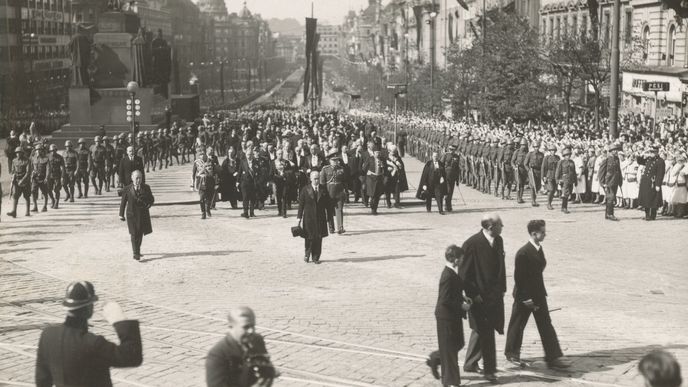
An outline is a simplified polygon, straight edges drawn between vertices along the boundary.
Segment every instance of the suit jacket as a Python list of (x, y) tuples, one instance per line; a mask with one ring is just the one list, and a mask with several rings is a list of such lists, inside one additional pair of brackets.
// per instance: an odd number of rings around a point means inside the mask
[(463, 247), (465, 254), (459, 273), (464, 283), (465, 291), (468, 297), (475, 298), (478, 294), (483, 299), (483, 303), (474, 303), (470, 313), (470, 325), (473, 329), (479, 325), (494, 328), (498, 333), (503, 334), (504, 322), (504, 312), (503, 295), (506, 291), (506, 280), (503, 241), (500, 235), (494, 239), (494, 247), (491, 246), (481, 230), (464, 242)]
[(260, 162), (255, 158), (249, 163), (248, 158), (241, 158), (239, 165), (238, 174), (238, 178), (242, 191), (246, 190), (249, 192), (256, 189), (259, 182), (260, 166)]
[[(244, 386), (242, 378), (245, 372), (244, 356), (245, 350), (235, 339), (229, 336), (225, 336), (210, 350), (206, 358), (205, 367), (206, 365), (206, 383), (208, 387), (240, 387)], [(259, 341), (264, 344), (263, 338), (257, 335)]]
[(67, 386), (91, 386), (108, 387), (112, 386), (109, 367), (132, 367), (139, 366), (142, 362), (142, 346), (138, 321), (128, 320), (115, 323), (114, 327), (120, 341), (119, 345), (108, 341), (104, 337), (88, 332), (87, 322), (68, 317), (64, 324), (50, 326), (44, 329), (40, 337), (36, 361), (35, 380), (37, 387)]
[(148, 185), (142, 183), (140, 187), (139, 193), (136, 193), (135, 186), (131, 184), (124, 188), (122, 195), (119, 216), (124, 217), (126, 208), (126, 216), (129, 232), (132, 235), (142, 234), (145, 235), (152, 233), (152, 229), (151, 220), (149, 212), (149, 208), (154, 204), (154, 197)]
[(463, 283), (459, 275), (450, 268), (445, 266), (440, 278), (438, 297), (435, 312), (436, 319), (441, 320), (448, 320), (460, 323), (461, 318), (465, 316), (465, 312), (461, 307), (463, 300), (462, 294), (463, 292)]
[(297, 217), (303, 221), (302, 226), (306, 234), (306, 238), (311, 239), (324, 237), (328, 236), (328, 219), (333, 215), (328, 210), (332, 204), (326, 187), (323, 185), (318, 186), (318, 193), (317, 198), (310, 182), (300, 190), (299, 197), (299, 207)]
[(422, 199), (423, 186), (425, 185), (431, 196), (433, 196), (435, 191), (435, 187), (439, 186), (441, 194), (445, 195), (447, 191), (447, 179), (443, 161), (438, 161), (439, 170), (436, 174), (433, 161), (431, 160), (425, 164), (418, 186), (416, 197)]
[(543, 272), (546, 266), (546, 260), (542, 248), (538, 251), (532, 243), (528, 242), (518, 250), (515, 259), (514, 281), (513, 296), (516, 301), (521, 302), (529, 299), (534, 300), (537, 305), (537, 301), (546, 298), (547, 294), (543, 278)]
[(324, 164), (324, 159), (321, 155), (317, 155), (317, 163), (314, 164), (312, 159), (313, 155), (309, 155), (305, 157), (304, 164), (304, 170), (307, 171), (309, 170), (314, 171), (319, 171), (323, 168)]
[(621, 171), (619, 158), (611, 155), (604, 159), (600, 165), (598, 176), (598, 180), (600, 185), (604, 185), (612, 187), (616, 187), (622, 185), (623, 181), (623, 176)]
[(142, 174), (142, 182), (146, 183), (145, 182), (145, 170), (142, 159), (138, 156), (134, 156), (134, 161), (130, 160), (128, 156), (124, 156), (120, 162), (119, 169), (119, 175), (123, 186), (126, 186), (132, 183), (131, 178), (131, 173), (135, 170), (139, 170)]

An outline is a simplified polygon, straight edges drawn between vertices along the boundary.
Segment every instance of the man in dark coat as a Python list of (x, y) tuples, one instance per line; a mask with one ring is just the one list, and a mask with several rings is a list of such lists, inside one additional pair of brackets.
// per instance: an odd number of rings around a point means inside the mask
[(432, 152), (432, 159), (425, 164), (418, 187), (416, 196), (418, 199), (425, 200), (427, 213), (431, 211), (431, 206), (432, 198), (434, 197), (436, 201), (439, 213), (444, 216), (442, 197), (446, 194), (447, 190), (446, 173), (444, 165), (439, 159), (438, 152)]
[(243, 212), (241, 216), (247, 219), (256, 216), (254, 211), (258, 204), (258, 187), (260, 179), (260, 163), (254, 156), (254, 150), (250, 147), (246, 149), (245, 157), (240, 161), (238, 173), (238, 178), (242, 199)]
[(377, 215), (377, 211), (380, 198), (384, 191), (384, 176), (386, 172), (386, 162), (382, 157), (380, 150), (374, 150), (372, 154), (364, 160), (363, 170), (366, 174), (365, 187), (369, 200), (372, 215)]
[(368, 207), (368, 197), (365, 184), (367, 170), (364, 170), (364, 164), (369, 156), (368, 152), (360, 141), (357, 141), (355, 149), (351, 151), (349, 157), (350, 161), (351, 183), (351, 187), (354, 193), (354, 203), (357, 203), (360, 198), (363, 202), (364, 206)]
[(322, 250), (322, 238), (328, 236), (328, 225), (332, 212), (328, 211), (332, 206), (330, 198), (326, 187), (320, 185), (320, 172), (316, 171), (310, 171), (310, 184), (307, 184), (301, 191), (299, 195), (299, 207), (297, 217), (300, 224), (303, 219), (303, 229), (305, 233), (305, 253), (304, 260), (307, 264), (312, 257), (314, 263), (319, 264)]
[(247, 363), (248, 358), (262, 357), (269, 364), (269, 356), (265, 347), (264, 338), (255, 332), (255, 315), (250, 307), (240, 307), (231, 311), (228, 315), (228, 333), (209, 352), (205, 360), (206, 376), (206, 383), (208, 387), (260, 386), (271, 386), (274, 375), (261, 375), (255, 376), (254, 372)]
[(616, 197), (617, 188), (623, 184), (623, 177), (618, 156), (618, 152), (621, 148), (619, 144), (615, 144), (610, 147), (607, 157), (601, 162), (598, 174), (598, 179), (600, 184), (605, 190), (606, 208), (605, 215), (605, 219), (615, 221), (619, 220), (614, 215), (614, 208)]
[(465, 372), (479, 372), (478, 361), (483, 357), (485, 378), (492, 382), (496, 381), (496, 354), (495, 331), (503, 335), (504, 327), (504, 307), (503, 298), (506, 291), (506, 282), (503, 241), (501, 235), (503, 224), (500, 217), (496, 214), (485, 214), (481, 222), (482, 230), (468, 239), (462, 247), (465, 252), (465, 256), (459, 271), (464, 284), (466, 295), (473, 300), (473, 305), (469, 314), (469, 321), (472, 332), (467, 349), (464, 367)]
[(536, 196), (541, 187), (541, 174), (544, 155), (539, 149), (541, 145), (541, 141), (535, 141), (533, 150), (527, 154), (524, 160), (524, 165), (527, 171), (528, 175), (529, 186), (531, 191), (531, 205), (534, 207), (539, 206), (536, 200)]
[(142, 362), (142, 346), (138, 321), (126, 319), (119, 305), (111, 302), (104, 306), (103, 314), (106, 319), (115, 329), (120, 341), (120, 345), (110, 342), (105, 338), (88, 332), (88, 320), (92, 317), (95, 303), (98, 299), (90, 282), (80, 281), (71, 283), (67, 288), (63, 305), (68, 312), (65, 322), (59, 325), (52, 325), (44, 329), (40, 337), (36, 359), (35, 382), (37, 387), (68, 386), (95, 386), (108, 387), (112, 386), (109, 367), (138, 367)]
[(445, 166), (447, 181), (446, 206), (446, 211), (453, 212), (452, 203), (453, 193), (456, 185), (459, 185), (460, 173), (460, 158), (455, 152), (457, 148), (456, 144), (449, 145), (449, 150), (443, 155), (442, 160)]
[(545, 255), (540, 244), (546, 237), (546, 225), (544, 220), (531, 220), (526, 227), (531, 238), (516, 254), (515, 263), (513, 296), (514, 300), (511, 317), (508, 328), (505, 350), (505, 355), (510, 362), (521, 365), (520, 354), (523, 337), (523, 332), (531, 313), (533, 314), (545, 353), (545, 360), (549, 368), (567, 368), (571, 365), (562, 359), (563, 356), (555, 330), (551, 323), (547, 301), (547, 294), (542, 275), (546, 265)]
[(662, 193), (661, 189), (665, 172), (665, 165), (664, 160), (657, 156), (658, 147), (654, 146), (648, 150), (644, 156), (638, 158), (638, 164), (645, 166), (639, 184), (639, 196), (638, 200), (639, 206), (643, 207), (645, 211), (645, 221), (656, 220), (657, 210), (663, 203)]
[(456, 245), (450, 245), (445, 252), (446, 263), (440, 278), (438, 297), (435, 311), (441, 368), (442, 382), (444, 386), (460, 386), (460, 372), (458, 364), (458, 353), (465, 343), (462, 322), (462, 318), (466, 317), (466, 310), (470, 309), (470, 304), (464, 304), (462, 295), (463, 291), (463, 283), (458, 274), (458, 268), (462, 262), (464, 251)]
[[(149, 186), (142, 181), (142, 172), (138, 170), (131, 173), (132, 184), (123, 189), (119, 215), (122, 221), (127, 221), (128, 228), (131, 238), (133, 253), (133, 258), (138, 261), (141, 256), (140, 252), (143, 236), (152, 233), (152, 228), (149, 210), (154, 203), (154, 197)], [(126, 219), (125, 216), (125, 208), (126, 210)]]
[(126, 187), (132, 183), (131, 178), (132, 172), (136, 170), (141, 172), (142, 179), (142, 183), (145, 183), (145, 176), (143, 160), (138, 156), (135, 155), (133, 146), (129, 146), (126, 150), (127, 154), (120, 162), (119, 168), (120, 184), (122, 187)]
[(552, 202), (556, 191), (557, 191), (557, 181), (555, 177), (556, 168), (560, 160), (559, 156), (556, 155), (556, 147), (554, 144), (550, 144), (547, 148), (548, 154), (544, 157), (541, 168), (541, 176), (546, 185), (547, 193), (547, 210), (553, 210)]

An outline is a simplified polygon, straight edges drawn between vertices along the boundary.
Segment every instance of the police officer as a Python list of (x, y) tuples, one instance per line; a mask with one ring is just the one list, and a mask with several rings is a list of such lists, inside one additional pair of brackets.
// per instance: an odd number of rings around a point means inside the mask
[(524, 162), (528, 153), (528, 145), (527, 141), (524, 137), (520, 142), (520, 148), (513, 153), (511, 160), (511, 164), (514, 171), (514, 174), (517, 186), (517, 201), (520, 205), (524, 203), (523, 196), (524, 187), (527, 179), (527, 171)]
[(103, 316), (114, 328), (120, 340), (120, 345), (108, 341), (105, 337), (88, 332), (88, 321), (93, 316), (94, 304), (98, 299), (92, 284), (87, 281), (72, 282), (67, 288), (65, 297), (62, 304), (68, 314), (63, 324), (49, 326), (42, 331), (38, 345), (36, 364), (35, 383), (37, 387), (60, 386), (93, 386), (112, 387), (109, 367), (136, 367), (142, 363), (142, 349), (139, 322), (135, 320), (127, 320), (120, 306), (112, 301), (103, 307)]
[(31, 189), (33, 201), (33, 212), (38, 212), (37, 202), (38, 196), (39, 189), (44, 199), (44, 205), (42, 208), (41, 212), (47, 212), (48, 192), (48, 181), (50, 177), (49, 161), (43, 144), (38, 144), (36, 147), (37, 153), (32, 160), (32, 166)]
[(78, 153), (73, 150), (72, 140), (66, 140), (65, 143), (65, 147), (66, 149), (64, 153), (65, 171), (63, 182), (63, 187), (67, 195), (65, 200), (69, 200), (70, 202), (74, 202), (74, 187), (76, 179), (76, 172), (78, 164)]
[[(92, 185), (94, 188), (96, 195), (102, 195), (102, 189), (104, 184), (106, 173), (106, 163), (107, 151), (103, 144), (102, 139), (99, 135), (94, 138), (94, 145), (92, 145), (90, 150), (91, 156), (90, 177)], [(96, 177), (98, 181), (96, 184)]]
[(16, 218), (16, 211), (19, 198), (23, 196), (26, 202), (26, 211), (25, 216), (30, 216), (30, 199), (31, 187), (32, 165), (29, 159), (25, 156), (25, 150), (21, 147), (17, 147), (15, 150), (15, 158), (12, 162), (11, 177), (13, 208), (13, 210), (6, 215)]
[(527, 154), (524, 162), (528, 175), (529, 185), (531, 192), (531, 206), (536, 207), (539, 205), (536, 201), (537, 193), (541, 188), (541, 173), (544, 154), (539, 149), (541, 145), (541, 141), (535, 141), (533, 150)]
[[(89, 172), (92, 167), (92, 161), (91, 152), (86, 147), (86, 142), (84, 138), (79, 138), (78, 143), (79, 148), (77, 151), (77, 166), (75, 174), (75, 177), (79, 194), (78, 198), (88, 197), (88, 182)], [(82, 192), (82, 182), (84, 187)]]
[(569, 214), (568, 205), (568, 201), (571, 195), (573, 186), (577, 181), (576, 170), (575, 163), (570, 159), (571, 153), (571, 149), (567, 147), (562, 152), (563, 159), (558, 162), (555, 173), (555, 178), (562, 186), (562, 198), (561, 211), (566, 214)]
[(48, 184), (48, 191), (51, 201), (51, 209), (59, 209), (60, 192), (62, 188), (62, 179), (65, 174), (65, 162), (63, 157), (58, 152), (56, 144), (50, 144), (50, 150), (51, 152), (48, 156), (49, 175)]
[(445, 171), (447, 179), (447, 190), (445, 200), (445, 209), (449, 212), (453, 212), (452, 203), (453, 193), (456, 185), (459, 185), (460, 173), (460, 157), (455, 152), (458, 145), (452, 144), (447, 148), (449, 148), (448, 152), (445, 152), (441, 160), (445, 167)]
[(554, 144), (550, 144), (547, 149), (548, 153), (544, 158), (541, 169), (541, 175), (548, 193), (547, 196), (547, 206), (548, 210), (553, 210), (552, 203), (555, 193), (557, 190), (557, 179), (555, 179), (555, 172), (560, 159), (556, 154), (556, 147)]
[(606, 208), (605, 215), (605, 219), (615, 221), (619, 220), (614, 216), (614, 206), (616, 198), (616, 193), (618, 188), (623, 182), (623, 177), (621, 169), (621, 164), (618, 155), (618, 151), (621, 150), (621, 146), (617, 144), (614, 144), (610, 146), (607, 157), (601, 162), (598, 174), (598, 179), (600, 184), (605, 190)]

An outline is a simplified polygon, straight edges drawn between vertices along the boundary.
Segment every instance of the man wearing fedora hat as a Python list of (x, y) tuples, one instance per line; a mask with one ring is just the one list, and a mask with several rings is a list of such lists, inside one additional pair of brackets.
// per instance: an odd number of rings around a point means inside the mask
[(621, 170), (621, 163), (618, 156), (618, 152), (622, 149), (619, 144), (612, 144), (609, 148), (608, 156), (602, 161), (598, 174), (599, 183), (605, 190), (606, 208), (605, 215), (605, 219), (615, 221), (619, 220), (614, 216), (614, 202), (616, 199), (616, 195), (617, 189), (623, 184), (623, 176)]
[(93, 316), (94, 304), (98, 299), (92, 284), (87, 281), (72, 282), (67, 288), (65, 297), (62, 303), (67, 312), (67, 316), (63, 324), (49, 326), (43, 330), (39, 340), (36, 363), (35, 382), (37, 387), (62, 386), (92, 386), (107, 387), (112, 386), (109, 367), (136, 367), (142, 364), (142, 346), (138, 320), (127, 320), (121, 308), (115, 301), (105, 304), (103, 310), (103, 316), (115, 329), (120, 341), (119, 345), (109, 341), (104, 337), (88, 332), (88, 321)]

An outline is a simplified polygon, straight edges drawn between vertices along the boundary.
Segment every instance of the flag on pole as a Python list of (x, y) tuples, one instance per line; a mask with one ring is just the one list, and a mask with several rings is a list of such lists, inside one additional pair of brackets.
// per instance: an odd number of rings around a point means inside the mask
[(311, 67), (313, 55), (317, 47), (316, 36), (317, 23), (317, 19), (313, 18), (306, 18), (306, 46), (305, 50), (306, 62), (306, 67), (304, 75), (304, 89), (303, 93), (304, 97), (304, 104), (308, 104), (308, 97), (311, 78), (312, 67)]

